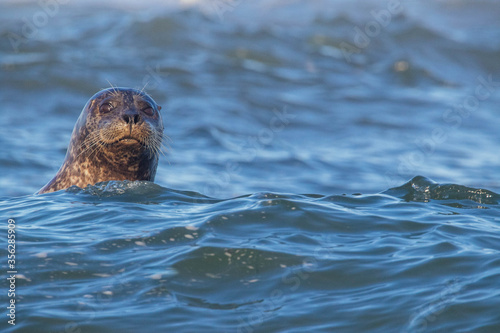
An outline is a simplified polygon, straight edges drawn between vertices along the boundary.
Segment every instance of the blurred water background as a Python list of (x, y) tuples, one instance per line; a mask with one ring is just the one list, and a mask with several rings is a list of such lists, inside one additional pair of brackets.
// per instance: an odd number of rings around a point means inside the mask
[[(500, 332), (500, 239), (499, 174), (500, 7), (496, 1), (345, 1), (241, 0), (171, 1), (44, 1), (0, 1), (0, 192), (2, 274), (7, 275), (7, 220), (16, 220), (16, 326), (0, 320), (2, 332)], [(158, 169), (155, 183), (114, 182), (38, 196), (32, 195), (53, 176), (62, 163), (75, 121), (90, 95), (111, 85), (144, 88), (161, 106), (169, 148)], [(1, 297), (2, 307), (9, 305), (7, 282)]]

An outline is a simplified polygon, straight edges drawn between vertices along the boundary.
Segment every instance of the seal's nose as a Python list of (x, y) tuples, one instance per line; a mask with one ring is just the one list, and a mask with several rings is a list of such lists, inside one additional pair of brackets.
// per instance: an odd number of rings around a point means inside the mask
[(134, 109), (128, 109), (122, 116), (122, 118), (125, 122), (127, 124), (131, 124), (129, 125), (136, 124), (140, 121), (140, 116), (136, 110)]

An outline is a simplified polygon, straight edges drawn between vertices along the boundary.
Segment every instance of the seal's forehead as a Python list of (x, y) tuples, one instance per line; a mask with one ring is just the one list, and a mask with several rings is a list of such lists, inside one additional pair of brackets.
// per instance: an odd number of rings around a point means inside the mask
[(124, 102), (133, 103), (133, 101), (137, 99), (137, 97), (144, 99), (156, 104), (154, 100), (148, 95), (144, 92), (136, 89), (130, 88), (116, 87), (104, 89), (95, 94), (91, 99), (93, 101), (99, 101), (105, 99), (109, 97), (114, 97), (123, 100)]

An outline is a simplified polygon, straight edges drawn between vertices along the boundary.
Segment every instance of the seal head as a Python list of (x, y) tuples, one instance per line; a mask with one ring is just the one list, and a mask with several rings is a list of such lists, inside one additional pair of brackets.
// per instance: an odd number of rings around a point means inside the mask
[(43, 193), (57, 191), (75, 185), (82, 188), (99, 182), (113, 180), (143, 180), (154, 181), (163, 137), (163, 124), (160, 112), (161, 107), (147, 94), (139, 90), (126, 88), (108, 88), (97, 93), (87, 102), (80, 115), (74, 128), (64, 162), (54, 178), (37, 193)]

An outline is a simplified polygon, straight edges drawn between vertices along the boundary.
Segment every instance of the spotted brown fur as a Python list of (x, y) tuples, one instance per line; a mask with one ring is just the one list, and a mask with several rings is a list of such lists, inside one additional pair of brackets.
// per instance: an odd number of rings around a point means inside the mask
[(113, 180), (143, 180), (154, 181), (163, 137), (163, 124), (159, 107), (153, 99), (145, 93), (136, 89), (122, 88), (108, 88), (97, 93), (89, 100), (83, 109), (75, 125), (64, 162), (54, 178), (37, 193), (43, 193), (57, 191), (75, 185), (82, 188), (99, 182)]

